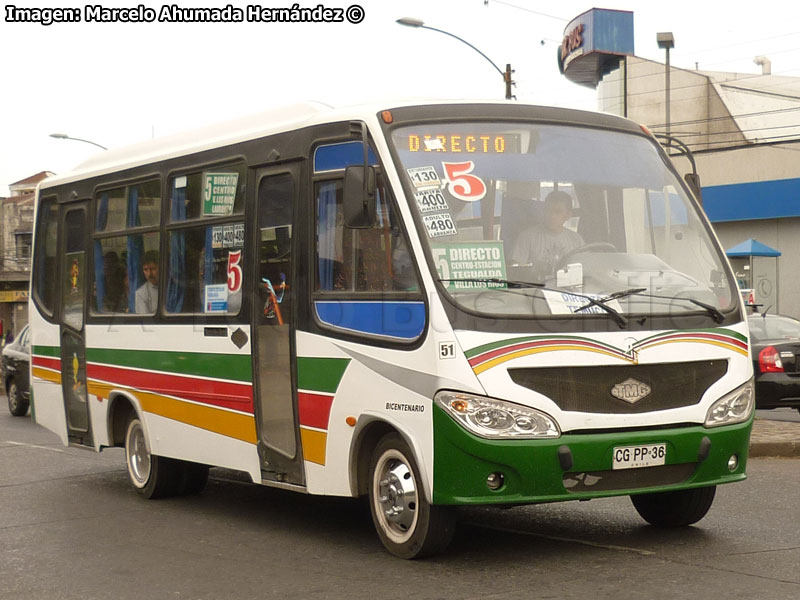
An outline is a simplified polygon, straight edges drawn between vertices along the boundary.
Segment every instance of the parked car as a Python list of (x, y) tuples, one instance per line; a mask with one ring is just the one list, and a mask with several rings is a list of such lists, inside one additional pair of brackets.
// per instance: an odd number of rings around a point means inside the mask
[(755, 378), (756, 408), (765, 409), (783, 407), (792, 407), (800, 411), (800, 321), (786, 316), (754, 313), (748, 316), (748, 321)]
[(2, 351), (2, 383), (8, 399), (9, 410), (13, 416), (23, 416), (27, 414), (30, 402), (29, 372), (30, 368), (30, 340), (29, 329), (27, 324), (12, 343), (6, 345)]

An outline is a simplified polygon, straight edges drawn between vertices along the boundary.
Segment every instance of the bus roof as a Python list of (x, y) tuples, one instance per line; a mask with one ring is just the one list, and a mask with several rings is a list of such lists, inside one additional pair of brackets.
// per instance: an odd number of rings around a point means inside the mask
[(304, 102), (275, 108), (262, 112), (241, 117), (237, 119), (101, 152), (80, 164), (68, 173), (47, 178), (39, 186), (42, 190), (71, 182), (216, 148), (309, 126), (347, 120), (362, 119), (367, 115), (374, 115), (383, 110), (410, 107), (458, 105), (489, 105), (522, 108), (549, 112), (551, 117), (555, 113), (568, 122), (610, 126), (626, 129), (638, 129), (637, 125), (626, 119), (607, 114), (570, 109), (564, 109), (493, 100), (416, 100), (399, 102), (395, 100), (372, 104), (337, 108), (318, 102)]

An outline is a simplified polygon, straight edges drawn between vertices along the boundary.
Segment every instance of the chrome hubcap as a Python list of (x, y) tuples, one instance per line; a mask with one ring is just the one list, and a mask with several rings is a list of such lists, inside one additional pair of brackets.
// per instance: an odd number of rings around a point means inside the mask
[(11, 383), (8, 392), (8, 399), (11, 410), (16, 410), (18, 403), (17, 391), (17, 387), (15, 383)]
[(375, 473), (375, 486), (376, 510), (387, 534), (397, 542), (401, 542), (409, 538), (413, 532), (416, 524), (417, 516), (418, 496), (413, 473), (402, 454), (394, 450), (389, 450), (380, 457)]
[(151, 464), (151, 458), (150, 453), (147, 447), (143, 429), (140, 423), (137, 422), (130, 427), (126, 447), (126, 451), (128, 459), (128, 469), (134, 484), (138, 487), (143, 487), (147, 482), (150, 474)]

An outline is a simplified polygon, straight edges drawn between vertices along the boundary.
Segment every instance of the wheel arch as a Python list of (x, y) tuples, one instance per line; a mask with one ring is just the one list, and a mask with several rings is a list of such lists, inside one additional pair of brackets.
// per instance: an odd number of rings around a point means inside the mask
[(119, 391), (110, 393), (109, 398), (108, 421), (107, 425), (110, 444), (115, 447), (120, 447), (124, 445), (127, 424), (132, 416), (138, 417), (147, 432), (146, 426), (142, 417), (142, 412), (139, 404), (133, 396), (124, 392)]
[(362, 415), (356, 425), (356, 430), (351, 442), (349, 464), (349, 477), (351, 494), (358, 497), (367, 495), (369, 491), (369, 465), (372, 454), (379, 441), (388, 433), (396, 433), (402, 437), (410, 449), (420, 475), (421, 484), (428, 502), (432, 504), (432, 491), (429, 484), (430, 479), (426, 470), (426, 464), (421, 458), (421, 449), (415, 439), (399, 424), (374, 415)]

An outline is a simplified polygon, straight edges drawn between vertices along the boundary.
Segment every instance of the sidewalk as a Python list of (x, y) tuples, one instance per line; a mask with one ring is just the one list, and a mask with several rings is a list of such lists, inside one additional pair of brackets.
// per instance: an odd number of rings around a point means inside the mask
[(800, 422), (778, 421), (756, 418), (751, 436), (750, 457), (800, 457)]

